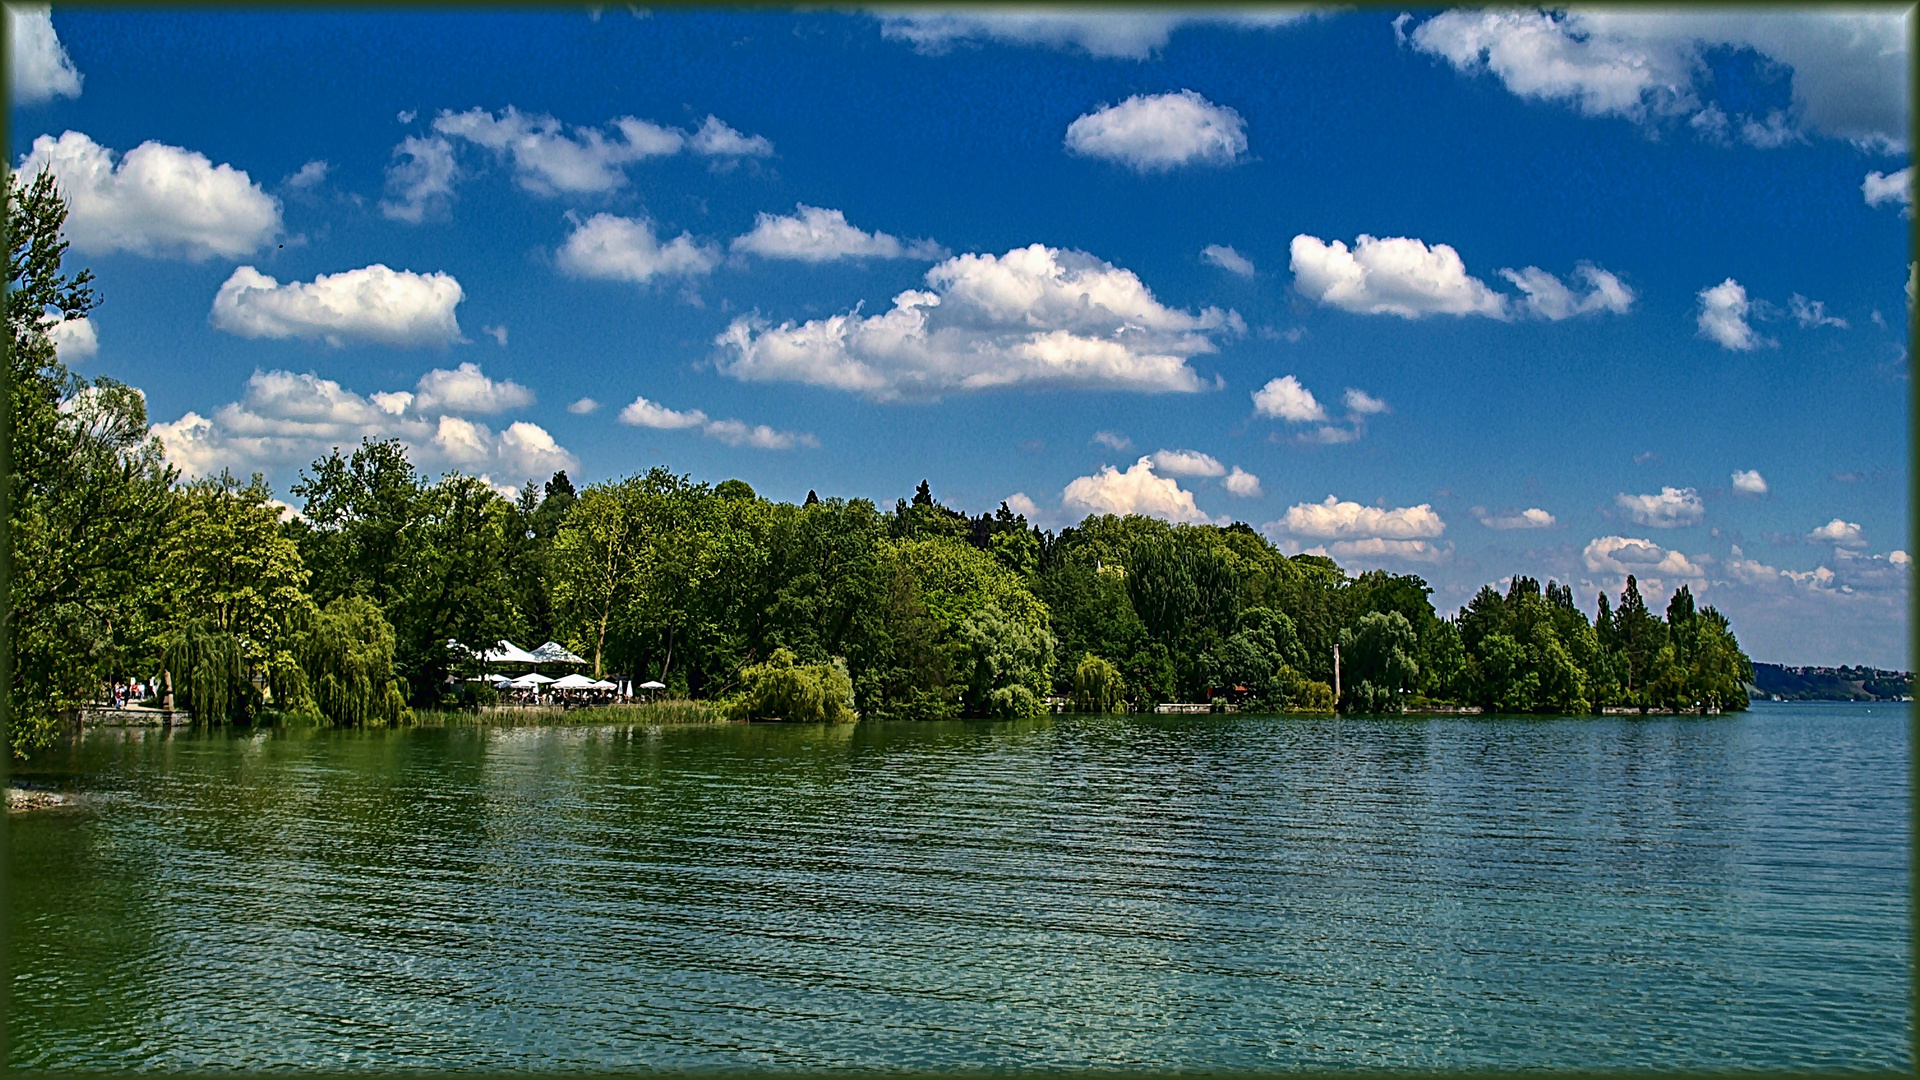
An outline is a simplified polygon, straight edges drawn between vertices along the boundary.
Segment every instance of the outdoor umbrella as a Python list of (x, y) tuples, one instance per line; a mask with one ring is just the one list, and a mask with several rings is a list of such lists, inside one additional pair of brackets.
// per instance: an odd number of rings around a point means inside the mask
[(666, 684), (656, 681), (650, 680), (639, 684), (638, 689), (653, 690), (664, 689)]
[(522, 688), (530, 688), (556, 681), (548, 677), (537, 673), (528, 673), (512, 681), (510, 685)]
[(581, 674), (570, 674), (550, 683), (552, 689), (565, 690), (589, 689), (597, 686), (595, 680)]
[(532, 651), (531, 655), (541, 663), (558, 663), (574, 665), (586, 665), (587, 661), (554, 642), (549, 641)]

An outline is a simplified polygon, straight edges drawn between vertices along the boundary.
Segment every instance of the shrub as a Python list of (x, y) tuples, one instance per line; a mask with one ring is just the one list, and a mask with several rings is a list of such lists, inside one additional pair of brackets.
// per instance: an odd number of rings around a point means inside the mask
[(791, 649), (777, 649), (767, 662), (749, 667), (740, 673), (745, 690), (727, 703), (728, 717), (741, 720), (779, 720), (804, 723), (850, 723), (859, 717), (852, 707), (852, 685), (844, 660), (836, 657), (831, 663), (800, 665)]

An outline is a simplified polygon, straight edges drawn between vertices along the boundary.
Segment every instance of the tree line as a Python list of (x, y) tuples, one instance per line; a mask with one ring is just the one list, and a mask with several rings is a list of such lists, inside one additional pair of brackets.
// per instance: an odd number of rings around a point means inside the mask
[(63, 271), (65, 209), (47, 176), (22, 186), (9, 176), (12, 457), (10, 464), (12, 750), (44, 746), (105, 680), (168, 672), (177, 701), (205, 719), (244, 721), (281, 713), (350, 724), (405, 723), (411, 708), (474, 705), (486, 697), (475, 658), (455, 644), (556, 640), (592, 662), (594, 673), (662, 680), (673, 694), (719, 701), (736, 717), (904, 720), (1037, 715), (1052, 697), (1100, 711), (1230, 696), (1257, 708), (1386, 712), (1451, 703), (1507, 712), (1578, 713), (1606, 707), (1743, 709), (1751, 668), (1724, 617), (1680, 588), (1662, 616), (1647, 609), (1633, 579), (1589, 621), (1566, 586), (1516, 576), (1504, 594), (1488, 586), (1454, 616), (1439, 616), (1421, 577), (1371, 571), (1351, 577), (1329, 557), (1284, 554), (1247, 525), (1174, 525), (1141, 516), (1094, 516), (1056, 533), (1034, 527), (1006, 506), (976, 517), (940, 504), (926, 484), (887, 510), (866, 499), (808, 497), (802, 505), (765, 500), (737, 478), (711, 486), (665, 469), (576, 489), (564, 472), (508, 498), (473, 476), (424, 477), (398, 441), (366, 440), (313, 461), (290, 488), (299, 514), (286, 516), (260, 476), (182, 479), (149, 433), (142, 394), (110, 378), (80, 379), (61, 365), (46, 331), (57, 320), (83, 318), (95, 303), (90, 273)]

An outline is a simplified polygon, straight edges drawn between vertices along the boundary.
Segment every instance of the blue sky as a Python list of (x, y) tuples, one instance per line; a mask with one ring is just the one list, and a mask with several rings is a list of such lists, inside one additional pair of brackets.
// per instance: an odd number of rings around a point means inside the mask
[(978, 512), (1006, 500), (1051, 528), (1103, 509), (1255, 525), (1289, 551), (1327, 551), (1348, 567), (1420, 572), (1443, 611), (1516, 572), (1572, 582), (1585, 606), (1633, 572), (1661, 599), (1682, 581), (1727, 612), (1756, 660), (1906, 665), (1910, 222), (1906, 27), (1903, 15), (1732, 11), (1099, 13), (663, 11), (267, 13), (15, 9), (13, 164), (54, 170), (74, 204), (69, 232), (105, 303), (61, 344), (74, 368), (140, 385), (171, 457), (187, 471), (263, 471), (283, 495), (307, 461), (367, 435), (403, 437), (430, 473), (458, 468), (509, 489), (564, 466), (579, 483), (660, 465), (795, 501), (809, 490), (892, 503), (924, 477), (947, 503)]

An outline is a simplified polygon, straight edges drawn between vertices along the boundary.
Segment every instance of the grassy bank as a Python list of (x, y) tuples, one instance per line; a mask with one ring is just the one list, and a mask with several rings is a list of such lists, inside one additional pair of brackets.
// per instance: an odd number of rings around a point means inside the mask
[(662, 725), (715, 723), (724, 721), (719, 708), (711, 702), (689, 700), (665, 700), (598, 707), (566, 709), (556, 706), (500, 706), (484, 707), (476, 711), (415, 709), (415, 724), (422, 727), (579, 725), (624, 724)]

